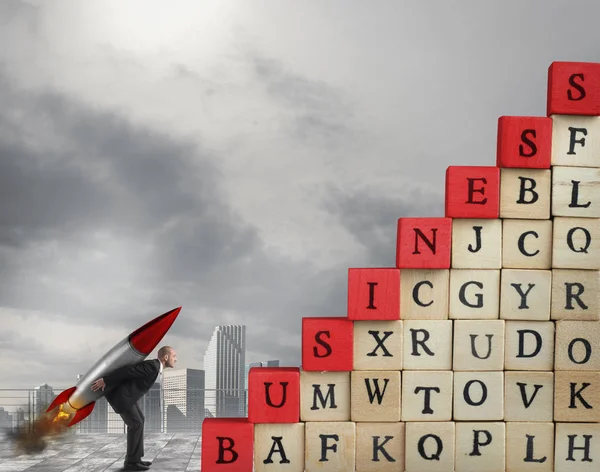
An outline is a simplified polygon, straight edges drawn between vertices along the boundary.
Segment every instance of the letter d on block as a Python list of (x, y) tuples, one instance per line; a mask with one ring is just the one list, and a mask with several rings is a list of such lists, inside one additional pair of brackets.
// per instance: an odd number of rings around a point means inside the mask
[(254, 425), (245, 418), (205, 418), (202, 427), (201, 472), (251, 472), (253, 468), (254, 440)]

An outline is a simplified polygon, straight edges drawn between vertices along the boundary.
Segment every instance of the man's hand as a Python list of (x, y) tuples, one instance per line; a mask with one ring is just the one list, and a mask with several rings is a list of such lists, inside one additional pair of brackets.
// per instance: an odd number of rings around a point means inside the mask
[(96, 390), (101, 389), (103, 392), (104, 390), (106, 385), (103, 379), (104, 378), (99, 378), (91, 384), (91, 389), (94, 391), (98, 391)]

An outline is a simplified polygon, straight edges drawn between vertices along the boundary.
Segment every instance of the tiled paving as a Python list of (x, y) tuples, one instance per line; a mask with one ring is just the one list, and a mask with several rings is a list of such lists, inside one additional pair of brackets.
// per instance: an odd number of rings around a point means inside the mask
[[(17, 455), (11, 441), (0, 439), (0, 472), (98, 472), (109, 471), (113, 472), (122, 470), (126, 446), (126, 436), (122, 434), (77, 434), (52, 442), (42, 453)], [(198, 434), (146, 434), (144, 443), (145, 451), (144, 460), (154, 461), (150, 471), (159, 472), (198, 472), (200, 468), (201, 439)]]

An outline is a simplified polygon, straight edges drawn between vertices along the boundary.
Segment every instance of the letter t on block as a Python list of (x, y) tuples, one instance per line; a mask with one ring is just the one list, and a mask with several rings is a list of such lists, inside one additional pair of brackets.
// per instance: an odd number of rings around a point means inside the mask
[(492, 166), (449, 166), (446, 171), (445, 204), (445, 217), (452, 218), (495, 219), (499, 217), (500, 185), (500, 168)]
[(348, 273), (348, 320), (375, 320), (380, 321), (385, 320), (392, 321), (400, 319), (400, 270), (396, 268), (349, 268)]
[(502, 116), (498, 119), (497, 142), (497, 160), (496, 165), (501, 168), (540, 169), (550, 169), (552, 149), (552, 131), (553, 123), (551, 118), (545, 117), (515, 116)]
[(449, 269), (451, 260), (452, 226), (452, 218), (446, 218), (434, 217), (426, 218), (399, 218), (397, 228), (396, 267), (400, 269)]
[(600, 116), (600, 63), (568, 62), (554, 62), (549, 66), (548, 73), (547, 100), (547, 116), (556, 115), (577, 115)]
[(352, 320), (340, 317), (310, 317), (302, 319), (302, 371), (341, 371), (348, 372), (353, 370), (354, 324)]
[(252, 472), (254, 455), (254, 424), (249, 422), (247, 418), (205, 418), (202, 424), (201, 472)]
[(252, 423), (298, 423), (300, 419), (300, 370), (296, 367), (251, 367), (248, 376), (248, 420)]

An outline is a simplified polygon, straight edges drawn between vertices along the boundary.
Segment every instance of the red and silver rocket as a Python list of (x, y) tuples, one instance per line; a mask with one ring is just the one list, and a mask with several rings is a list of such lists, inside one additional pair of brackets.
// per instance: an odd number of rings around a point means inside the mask
[(92, 367), (79, 381), (75, 386), (61, 392), (48, 408), (47, 413), (61, 405), (61, 415), (74, 415), (67, 426), (73, 426), (87, 417), (92, 411), (96, 401), (105, 394), (102, 390), (93, 391), (90, 386), (94, 381), (115, 370), (124, 366), (134, 365), (144, 360), (156, 347), (170, 328), (180, 312), (181, 306), (161, 315), (145, 324), (130, 334), (111, 349), (98, 361)]

